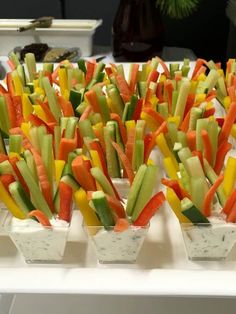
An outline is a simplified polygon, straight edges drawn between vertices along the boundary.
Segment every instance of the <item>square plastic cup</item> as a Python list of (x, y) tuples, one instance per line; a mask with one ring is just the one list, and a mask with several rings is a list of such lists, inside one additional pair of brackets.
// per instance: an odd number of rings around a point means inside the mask
[(92, 244), (98, 260), (102, 264), (130, 264), (135, 263), (148, 231), (150, 225), (143, 227), (131, 226), (126, 230), (122, 232), (115, 232), (113, 226), (106, 229), (102, 226), (87, 226), (83, 223), (83, 227), (90, 240)]
[(223, 221), (214, 224), (208, 223), (197, 224), (185, 223), (181, 223), (181, 228), (187, 254), (189, 259), (195, 261), (214, 261), (225, 260), (230, 252), (236, 241), (236, 224), (231, 223), (227, 223)]
[(60, 263), (63, 258), (68, 236), (69, 228), (69, 224), (62, 222), (57, 223), (55, 226), (45, 227), (43, 226), (35, 220), (30, 219), (26, 219), (22, 220), (15, 218), (10, 214), (8, 214), (4, 222), (3, 227), (6, 232), (9, 236), (21, 254), (24, 258), (26, 263)]
[(121, 198), (127, 200), (129, 191), (130, 191), (130, 184), (128, 179), (124, 178), (112, 178), (112, 182), (115, 187), (117, 190)]

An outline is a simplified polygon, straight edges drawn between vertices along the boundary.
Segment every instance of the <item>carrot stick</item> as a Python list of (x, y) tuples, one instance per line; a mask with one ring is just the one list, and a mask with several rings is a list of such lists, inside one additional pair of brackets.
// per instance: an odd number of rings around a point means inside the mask
[(204, 150), (204, 156), (210, 165), (212, 164), (212, 145), (208, 134), (206, 130), (203, 129), (201, 132), (201, 134)]
[(76, 135), (73, 139), (62, 138), (59, 145), (58, 158), (60, 160), (62, 160), (67, 161), (68, 157), (68, 154), (72, 151), (77, 148), (77, 132)]
[(135, 88), (137, 80), (138, 74), (139, 64), (133, 63), (132, 65), (132, 69), (130, 77), (129, 87), (132, 94), (135, 92)]
[(218, 176), (221, 171), (224, 164), (224, 162), (225, 156), (230, 149), (231, 149), (232, 145), (233, 144), (231, 144), (225, 140), (220, 146), (217, 151), (216, 156), (216, 160), (214, 168), (214, 170)]
[(195, 151), (196, 149), (196, 131), (194, 130), (190, 130), (192, 131), (188, 131), (186, 135), (187, 136), (187, 140), (188, 146), (189, 147), (191, 151)]
[(124, 146), (125, 145), (127, 141), (127, 132), (125, 127), (119, 115), (115, 113), (111, 113), (111, 119), (116, 121), (118, 124), (119, 129)]
[(120, 159), (122, 163), (131, 186), (132, 183), (134, 178), (134, 173), (132, 168), (132, 164), (119, 145), (113, 141), (111, 142), (113, 146), (117, 152)]
[(43, 102), (39, 100), (36, 100), (36, 101), (42, 108), (46, 116), (47, 120), (47, 122), (57, 123), (57, 122), (54, 116), (49, 108), (48, 103), (49, 102)]
[(120, 92), (120, 94), (122, 98), (125, 103), (131, 99), (132, 94), (130, 90), (129, 86), (125, 79), (121, 74), (117, 74), (115, 77), (116, 79), (116, 83), (118, 88)]
[(236, 221), (236, 200), (233, 204), (233, 205), (229, 214), (226, 219), (226, 223), (227, 222), (235, 223)]
[(225, 204), (222, 210), (222, 212), (226, 214), (227, 215), (229, 215), (235, 202), (236, 202), (236, 189), (234, 189), (231, 193), (227, 199)]
[(74, 116), (74, 112), (73, 107), (70, 101), (63, 99), (65, 98), (59, 95), (57, 98), (58, 98), (58, 102), (60, 106), (64, 117), (69, 117)]
[(163, 69), (164, 73), (167, 78), (170, 78), (170, 73), (168, 69), (168, 68), (163, 60), (159, 57), (157, 57), (158, 61), (161, 65)]
[(117, 232), (122, 232), (128, 229), (129, 227), (129, 223), (127, 219), (123, 218), (118, 218), (114, 227), (114, 231)]
[(215, 193), (217, 189), (223, 181), (224, 177), (223, 173), (222, 175), (219, 176), (214, 183), (207, 192), (204, 199), (203, 208), (203, 214), (207, 217), (209, 217), (211, 214), (211, 204), (213, 200), (214, 196)]
[(51, 224), (47, 216), (41, 211), (36, 209), (37, 210), (32, 210), (32, 211), (28, 213), (28, 217), (35, 217), (39, 222), (40, 223), (44, 226), (46, 227), (50, 227), (51, 225)]
[(125, 218), (126, 216), (126, 214), (123, 206), (121, 202), (116, 198), (111, 196), (112, 195), (105, 194), (107, 200), (110, 208), (114, 211), (118, 218)]
[(236, 102), (232, 102), (227, 113), (225, 117), (224, 123), (221, 129), (219, 137), (219, 144), (221, 144), (226, 140), (227, 140), (229, 136), (235, 119), (236, 113)]
[(167, 98), (169, 111), (170, 112), (172, 111), (171, 107), (172, 103), (172, 96), (174, 88), (172, 83), (171, 80), (166, 80), (164, 83), (164, 88), (167, 94)]
[(145, 107), (141, 110), (144, 112), (148, 114), (157, 124), (159, 126), (165, 121), (163, 117), (156, 111), (153, 108), (149, 107)]
[(83, 156), (79, 155), (81, 156), (77, 156), (72, 162), (72, 165), (71, 163), (73, 173), (76, 179), (83, 188), (84, 190), (89, 191), (96, 191), (96, 185), (95, 181), (90, 172), (91, 171), (88, 171), (85, 162), (84, 164)]
[(160, 73), (156, 70), (154, 70), (150, 72), (147, 79), (147, 87), (149, 87), (150, 83), (153, 82), (157, 82), (158, 78)]
[(92, 107), (94, 112), (101, 113), (97, 97), (96, 93), (94, 89), (91, 89), (85, 93), (85, 97), (89, 103), (91, 107)]
[(86, 66), (87, 64), (87, 69), (85, 79), (86, 85), (90, 82), (93, 76), (94, 71), (95, 67), (95, 63), (93, 62), (91, 62), (87, 61)]

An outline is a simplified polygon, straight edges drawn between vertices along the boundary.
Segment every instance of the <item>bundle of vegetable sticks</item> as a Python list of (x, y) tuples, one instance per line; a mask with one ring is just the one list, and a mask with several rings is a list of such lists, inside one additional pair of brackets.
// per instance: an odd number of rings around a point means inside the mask
[[(80, 209), (84, 206), (84, 220), (89, 207), (91, 215), (87, 221), (93, 224), (114, 224), (119, 216), (107, 199), (107, 194), (130, 223), (137, 223), (138, 216), (145, 208), (145, 203), (151, 200), (151, 193), (144, 202), (135, 198), (135, 202), (140, 203), (138, 211), (129, 208), (129, 198), (124, 214), (121, 200), (112, 183), (112, 178), (127, 177), (131, 185), (130, 197), (138, 179), (144, 180), (143, 172), (155, 173), (150, 156), (154, 148), (158, 147), (164, 157), (163, 162), (166, 173), (170, 180), (164, 180), (164, 185), (168, 185), (167, 195), (176, 191), (168, 186), (176, 181), (182, 194), (203, 213), (202, 204), (210, 185), (210, 178), (206, 179), (206, 168), (213, 171), (211, 185), (217, 184), (217, 191), (221, 190), (221, 206), (225, 204), (227, 198), (234, 189), (233, 179), (223, 176), (224, 187), (218, 186), (223, 180), (216, 180), (218, 175), (229, 168), (225, 163), (225, 156), (231, 148), (230, 136), (236, 136), (235, 111), (236, 84), (235, 73), (236, 61), (232, 59), (228, 61), (225, 73), (219, 64), (201, 59), (197, 60), (192, 72), (188, 59), (181, 64), (175, 63), (168, 66), (158, 56), (144, 64), (131, 64), (127, 79), (122, 65), (97, 63), (93, 60), (79, 60), (77, 65), (72, 64), (65, 60), (54, 69), (54, 64), (43, 64), (42, 70), (37, 70), (34, 54), (27, 54), (23, 66), (12, 52), (9, 56), (9, 61), (12, 71), (7, 73), (5, 85), (0, 84), (0, 104), (1, 152), (6, 155), (4, 137), (9, 137), (9, 160), (13, 158), (24, 159), (33, 176), (38, 173), (34, 170), (43, 163), (50, 193), (43, 192), (45, 188), (44, 184), (37, 183), (51, 212), (58, 209), (58, 187), (63, 182), (72, 189), (74, 198)], [(194, 199), (194, 186), (203, 186), (201, 204)], [(104, 216), (99, 215), (99, 208), (102, 203), (108, 209)], [(201, 185), (199, 180), (191, 179), (195, 176), (206, 182)], [(198, 169), (193, 175), (191, 163)], [(204, 210), (207, 217), (212, 212), (208, 209)], [(232, 190), (228, 189), (230, 179)], [(221, 107), (219, 116), (218, 103)], [(36, 175), (34, 181), (40, 180)], [(143, 191), (139, 185), (138, 191)], [(162, 200), (164, 195), (159, 194)]]

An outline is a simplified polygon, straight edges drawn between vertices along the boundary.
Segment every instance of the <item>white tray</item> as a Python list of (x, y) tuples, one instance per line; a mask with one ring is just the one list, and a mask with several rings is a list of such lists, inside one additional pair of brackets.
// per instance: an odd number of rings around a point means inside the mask
[(96, 28), (102, 24), (102, 20), (53, 20), (52, 26), (49, 28), (37, 28), (34, 30), (30, 30), (22, 32), (18, 32), (17, 29), (21, 26), (29, 25), (30, 19), (0, 19), (0, 39), (1, 43), (0, 48), (0, 55), (6, 55), (17, 46), (23, 46), (34, 43), (45, 43), (53, 47), (59, 46), (60, 47), (79, 47), (83, 57), (90, 56), (92, 55), (93, 38)]

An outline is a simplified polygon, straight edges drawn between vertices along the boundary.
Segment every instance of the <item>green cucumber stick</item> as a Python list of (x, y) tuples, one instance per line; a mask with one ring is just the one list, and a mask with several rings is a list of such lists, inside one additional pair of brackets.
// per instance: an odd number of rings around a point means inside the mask
[(84, 137), (90, 137), (91, 139), (95, 138), (95, 136), (91, 123), (89, 119), (84, 119), (86, 120), (80, 121), (78, 123), (79, 130), (83, 138)]
[(140, 98), (145, 98), (145, 97), (147, 90), (147, 82), (145, 81), (138, 81), (137, 83), (138, 91)]
[(152, 195), (155, 184), (157, 180), (158, 171), (158, 167), (155, 165), (148, 165), (143, 179), (139, 193), (137, 197), (135, 205), (133, 209), (132, 217), (132, 221), (135, 221), (138, 217), (142, 210), (146, 204), (150, 199)]
[(132, 95), (130, 100), (130, 104), (128, 108), (128, 111), (126, 116), (126, 120), (132, 120), (135, 109), (137, 104), (138, 98), (136, 95)]
[(191, 108), (190, 112), (189, 129), (190, 130), (196, 130), (196, 126), (198, 119), (202, 118), (202, 116), (203, 110), (201, 108), (197, 107), (192, 107), (194, 108)]
[(162, 117), (167, 119), (169, 114), (169, 110), (168, 103), (166, 102), (162, 102), (164, 103), (159, 103), (157, 107), (158, 112), (162, 115)]
[(0, 126), (1, 130), (7, 134), (9, 134), (10, 124), (10, 122), (8, 114), (7, 107), (4, 96), (0, 96)]
[(98, 102), (98, 103), (102, 117), (103, 122), (104, 124), (108, 121), (110, 120), (110, 112), (106, 97), (103, 93), (101, 87), (94, 87), (97, 96)]
[(178, 132), (176, 124), (173, 122), (167, 122), (167, 125), (169, 137), (172, 145), (172, 148), (177, 141), (178, 141), (177, 138), (177, 130)]
[(205, 88), (207, 89), (207, 93), (209, 93), (215, 86), (220, 76), (217, 70), (215, 69), (211, 69), (206, 78), (204, 82)]
[(59, 149), (61, 138), (61, 129), (59, 125), (56, 125), (54, 128), (54, 149), (55, 159), (59, 158), (58, 157)]
[(109, 229), (110, 226), (114, 226), (115, 224), (114, 217), (113, 219), (112, 211), (109, 206), (105, 196), (104, 192), (100, 191), (97, 191), (92, 193), (92, 203), (105, 229)]
[(24, 158), (30, 171), (32, 175), (37, 182), (38, 178), (35, 162), (34, 158), (32, 154), (29, 150), (25, 150), (24, 153)]
[(122, 122), (125, 123), (123, 122), (128, 121), (128, 114), (129, 110), (130, 102), (126, 102), (124, 108), (122, 116)]
[(48, 101), (50, 109), (53, 115), (58, 122), (60, 118), (62, 114), (61, 115), (61, 111), (59, 105), (58, 105), (54, 89), (53, 88), (51, 85), (48, 77), (43, 77), (42, 80), (43, 87), (45, 91)]
[(136, 140), (135, 145), (135, 166), (134, 164), (135, 168), (133, 168), (137, 171), (139, 168), (144, 162), (144, 142), (141, 138), (140, 140)]
[(184, 166), (187, 171), (187, 162), (186, 164), (187, 159), (192, 157), (192, 154), (189, 148), (187, 147), (185, 147), (181, 149), (178, 152), (178, 156), (181, 162), (181, 164), (182, 162)]
[(95, 180), (97, 181), (102, 188), (103, 192), (107, 194), (115, 197), (115, 194), (113, 189), (110, 183), (107, 178), (104, 174), (101, 169), (97, 167), (94, 167), (90, 169), (90, 171)]
[(99, 74), (100, 73), (104, 70), (105, 66), (105, 64), (101, 61), (97, 63), (95, 70), (93, 74), (93, 76), (97, 81)]
[(170, 63), (169, 67), (170, 71), (171, 79), (174, 79), (175, 75), (175, 72), (178, 71), (179, 71), (179, 64), (177, 63)]
[(22, 136), (20, 135), (9, 135), (9, 150), (10, 154), (12, 152), (19, 154), (21, 153), (22, 147)]
[(178, 143), (179, 141), (182, 145), (182, 147), (186, 147), (188, 146), (187, 142), (187, 138), (186, 133), (182, 131), (178, 131), (177, 133), (177, 137)]
[(109, 175), (113, 178), (119, 178), (120, 176), (120, 169), (119, 160), (116, 151), (113, 146), (111, 142), (116, 140), (116, 134), (115, 125), (110, 123), (111, 124), (108, 123), (104, 128), (104, 136), (106, 152), (106, 158), (108, 167), (108, 171)]
[(11, 51), (8, 55), (8, 56), (10, 60), (15, 66), (15, 69), (19, 64), (20, 66), (20, 62), (18, 56), (13, 52), (15, 51)]
[(203, 145), (201, 132), (203, 129), (207, 130), (208, 126), (209, 120), (208, 118), (204, 118), (202, 119), (198, 119), (196, 125), (196, 149), (200, 151), (203, 151)]
[(53, 139), (52, 134), (47, 134), (43, 136), (42, 143), (42, 147), (41, 152), (42, 158), (46, 171), (48, 179), (51, 185), (51, 187), (53, 187), (53, 183), (54, 165), (53, 144)]
[(206, 184), (205, 186), (206, 180), (201, 177), (191, 177), (190, 180), (191, 191), (192, 201), (197, 208), (201, 211), (202, 211), (203, 207), (203, 205), (206, 193), (207, 193)]
[(36, 71), (37, 73), (36, 68), (36, 64), (35, 55), (32, 53), (27, 53), (25, 54), (25, 58), (24, 60), (27, 67), (28, 72), (29, 76), (29, 81), (32, 82), (33, 82), (33, 81), (35, 77)]
[(107, 90), (108, 97), (109, 97), (111, 101), (111, 105), (112, 111), (113, 111), (118, 114), (121, 118), (123, 114), (124, 104), (119, 92), (118, 93), (118, 89), (112, 84), (110, 85), (108, 85)]
[(28, 195), (25, 191), (20, 183), (21, 182), (15, 181), (9, 185), (9, 191), (11, 195), (16, 203), (20, 208), (26, 215), (31, 211), (35, 209), (35, 207), (32, 203)]
[(185, 109), (187, 98), (190, 91), (191, 85), (192, 84), (188, 81), (183, 81), (180, 87), (179, 93), (178, 97), (174, 114), (174, 116), (178, 116), (180, 117), (180, 121), (182, 121)]
[(212, 166), (214, 167), (216, 159), (216, 155), (218, 147), (218, 135), (219, 133), (218, 124), (215, 120), (211, 120), (208, 122), (207, 129), (207, 130), (211, 144), (212, 152)]
[(179, 163), (180, 176), (180, 180), (185, 190), (186, 189), (189, 193), (190, 191), (190, 177), (187, 172), (183, 164), (181, 163)]
[(42, 194), (40, 189), (37, 183), (34, 179), (25, 161), (23, 160), (21, 160), (17, 162), (17, 166), (27, 185), (30, 189), (34, 206), (38, 209), (44, 212), (47, 217), (51, 218), (52, 216), (51, 210), (50, 209), (43, 195)]
[(181, 201), (181, 208), (182, 214), (188, 218), (192, 223), (209, 223), (208, 219), (203, 215), (199, 209), (194, 206), (193, 202), (187, 198), (186, 197), (182, 200)]
[(173, 115), (176, 109), (176, 106), (179, 94), (179, 91), (177, 90), (173, 90), (172, 97), (171, 111), (173, 112), (171, 112)]
[(69, 117), (65, 131), (65, 138), (69, 139), (73, 139), (75, 136), (75, 132), (78, 121), (78, 118), (76, 117)]
[(147, 165), (145, 164), (144, 164), (140, 166), (135, 176), (134, 180), (132, 184), (129, 192), (128, 197), (127, 203), (126, 210), (128, 216), (132, 216), (136, 201), (138, 197), (145, 174), (147, 169)]

